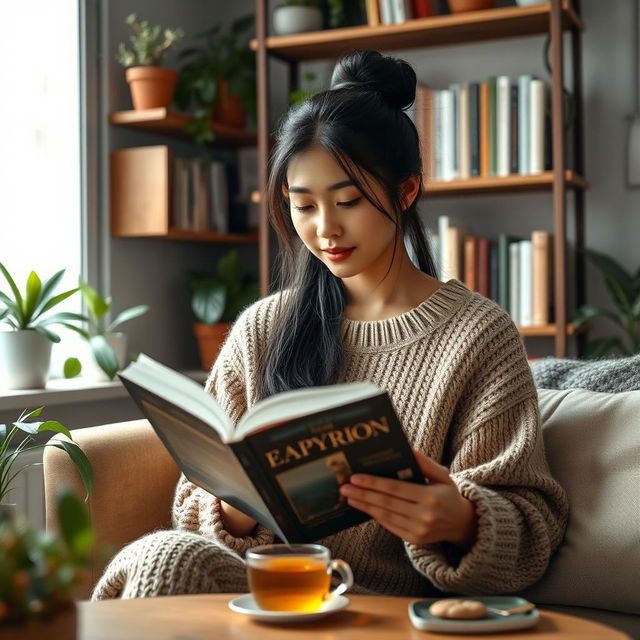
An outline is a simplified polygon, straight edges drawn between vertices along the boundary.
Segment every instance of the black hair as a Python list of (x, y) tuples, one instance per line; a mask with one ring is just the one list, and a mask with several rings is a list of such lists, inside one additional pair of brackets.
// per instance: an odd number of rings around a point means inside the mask
[[(344, 353), (340, 332), (346, 294), (342, 282), (301, 243), (291, 221), (289, 200), (282, 189), (287, 187), (287, 169), (292, 157), (314, 146), (319, 146), (331, 154), (367, 200), (397, 225), (396, 243), (407, 237), (417, 258), (419, 268), (428, 275), (437, 277), (435, 265), (417, 209), (418, 196), (403, 212), (400, 185), (411, 176), (419, 176), (422, 193), (422, 161), (417, 129), (404, 111), (414, 103), (416, 88), (416, 74), (408, 62), (371, 51), (358, 51), (345, 56), (338, 61), (333, 72), (330, 89), (315, 95), (290, 110), (280, 125), (271, 157), (267, 193), (268, 211), (280, 243), (278, 284), (283, 290), (266, 347), (258, 358), (258, 397), (263, 398), (285, 390), (335, 383), (340, 378), (344, 364)], [(388, 211), (374, 194), (369, 176), (383, 187), (392, 209)]]

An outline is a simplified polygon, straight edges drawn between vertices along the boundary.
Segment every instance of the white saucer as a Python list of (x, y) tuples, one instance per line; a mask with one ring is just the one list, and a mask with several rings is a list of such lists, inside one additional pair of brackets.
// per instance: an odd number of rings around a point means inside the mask
[(245, 594), (229, 601), (228, 605), (231, 610), (249, 616), (254, 619), (264, 622), (292, 624), (297, 623), (304, 623), (314, 621), (323, 618), (343, 609), (349, 604), (349, 599), (342, 595), (335, 596), (324, 603), (318, 611), (312, 612), (292, 612), (263, 610), (259, 608), (251, 594)]

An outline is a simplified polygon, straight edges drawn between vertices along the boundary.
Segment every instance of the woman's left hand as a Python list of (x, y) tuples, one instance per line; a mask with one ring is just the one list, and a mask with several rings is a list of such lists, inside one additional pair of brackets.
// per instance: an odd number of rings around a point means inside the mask
[(341, 486), (340, 491), (351, 506), (368, 514), (389, 531), (410, 543), (419, 545), (447, 541), (465, 549), (472, 548), (476, 534), (476, 515), (473, 503), (463, 497), (450, 477), (448, 469), (420, 452), (413, 450), (420, 468), (428, 481), (427, 485), (363, 474), (353, 474), (348, 483)]

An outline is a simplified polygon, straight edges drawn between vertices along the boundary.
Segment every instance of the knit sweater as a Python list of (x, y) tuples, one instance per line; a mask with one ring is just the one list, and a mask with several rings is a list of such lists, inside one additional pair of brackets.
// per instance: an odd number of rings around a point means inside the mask
[[(560, 544), (566, 524), (568, 507), (565, 493), (548, 471), (541, 434), (536, 391), (520, 335), (510, 318), (497, 304), (469, 290), (457, 280), (449, 280), (418, 307), (399, 316), (379, 321), (343, 320), (341, 331), (347, 361), (340, 381), (371, 381), (388, 391), (412, 447), (448, 466), (453, 480), (463, 496), (474, 504), (477, 515), (477, 537), (473, 547), (464, 554), (448, 543), (418, 545), (405, 542), (372, 520), (318, 541), (330, 548), (333, 557), (345, 559), (353, 568), (356, 592), (422, 597), (440, 591), (473, 594), (515, 592), (536, 581), (545, 572), (551, 552)], [(253, 304), (237, 320), (211, 372), (206, 385), (235, 423), (256, 400), (257, 356), (271, 329), (280, 293)], [(178, 483), (173, 508), (174, 527), (215, 537), (218, 542), (242, 555), (251, 547), (273, 541), (274, 535), (259, 524), (250, 536), (238, 538), (226, 530), (219, 500), (182, 477)]]

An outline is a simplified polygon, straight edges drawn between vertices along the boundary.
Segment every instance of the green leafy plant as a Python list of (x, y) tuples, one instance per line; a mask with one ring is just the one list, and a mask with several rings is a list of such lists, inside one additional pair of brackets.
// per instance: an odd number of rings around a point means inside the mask
[(189, 276), (189, 285), (191, 293), (191, 302), (192, 310), (198, 322), (210, 325), (222, 322), (232, 322), (244, 308), (259, 298), (259, 289), (258, 282), (245, 272), (241, 258), (237, 250), (232, 250), (218, 261), (217, 270), (215, 275), (199, 272), (192, 272)]
[(0, 307), (0, 321), (9, 325), (14, 331), (27, 330), (34, 330), (50, 341), (56, 343), (60, 342), (60, 336), (51, 330), (51, 325), (59, 325), (80, 333), (79, 327), (69, 323), (73, 321), (84, 321), (85, 317), (80, 314), (69, 312), (61, 312), (47, 315), (48, 311), (78, 291), (77, 287), (54, 296), (55, 291), (64, 273), (64, 268), (43, 283), (35, 271), (31, 271), (27, 279), (24, 294), (21, 293), (14, 280), (4, 265), (0, 262), (0, 269), (11, 290), (11, 295), (0, 291), (0, 302), (5, 308)]
[(616, 307), (615, 311), (586, 305), (581, 307), (573, 321), (575, 326), (579, 327), (597, 318), (605, 318), (622, 328), (629, 342), (625, 343), (619, 336), (602, 337), (589, 342), (585, 354), (586, 358), (598, 358), (613, 352), (628, 355), (640, 352), (640, 268), (633, 274), (624, 269), (619, 263), (612, 258), (602, 253), (586, 249), (585, 253), (595, 267), (599, 270), (612, 297)]
[(305, 72), (303, 75), (302, 84), (301, 88), (290, 92), (289, 96), (290, 106), (295, 106), (306, 100), (322, 90), (323, 89), (316, 84), (317, 78), (316, 72)]
[(159, 25), (152, 26), (146, 21), (138, 21), (136, 14), (130, 14), (124, 22), (130, 27), (132, 33), (129, 39), (130, 48), (123, 42), (119, 43), (116, 56), (117, 61), (125, 67), (138, 65), (145, 66), (156, 66), (160, 64), (166, 52), (178, 42), (184, 34), (181, 28), (163, 30)]
[(249, 47), (250, 32), (254, 25), (254, 15), (248, 15), (235, 20), (231, 25), (228, 33), (223, 33), (221, 24), (217, 24), (198, 36), (203, 42), (202, 46), (187, 49), (180, 53), (180, 59), (184, 63), (180, 71), (174, 94), (174, 100), (177, 107), (184, 111), (193, 111), (194, 118), (186, 125), (187, 131), (192, 134), (197, 143), (213, 142), (215, 135), (210, 125), (214, 106), (218, 91), (218, 80), (227, 81), (230, 92), (239, 97), (243, 106), (255, 121), (256, 113), (256, 69), (255, 54)]
[(118, 360), (115, 352), (105, 338), (107, 334), (113, 333), (115, 329), (124, 323), (147, 313), (149, 309), (149, 305), (140, 305), (126, 309), (119, 313), (113, 321), (107, 325), (104, 318), (111, 308), (111, 298), (104, 298), (92, 287), (86, 283), (81, 281), (79, 286), (88, 312), (88, 332), (84, 331), (82, 335), (90, 344), (92, 352), (97, 363), (109, 378), (113, 379), (119, 368)]
[[(13, 483), (16, 477), (27, 467), (42, 464), (36, 462), (28, 463), (20, 466), (21, 462), (20, 456), (26, 452), (41, 449), (47, 446), (53, 446), (66, 452), (75, 464), (88, 494), (92, 490), (93, 478), (91, 466), (83, 451), (73, 441), (71, 434), (67, 428), (58, 421), (31, 422), (30, 420), (40, 416), (45, 407), (40, 407), (30, 412), (23, 411), (18, 419), (9, 426), (0, 423), (0, 502), (13, 490)], [(36, 441), (36, 436), (47, 431), (51, 431), (65, 435), (68, 440), (60, 440), (41, 442)], [(11, 444), (20, 434), (23, 439), (12, 449)]]
[(0, 624), (25, 622), (31, 619), (43, 619), (72, 606), (74, 601), (74, 589), (100, 555), (95, 546), (95, 538), (86, 506), (69, 489), (61, 488), (56, 495), (56, 509), (59, 525), (59, 534), (36, 529), (33, 524), (22, 518), (14, 518), (5, 512), (0, 512)]

